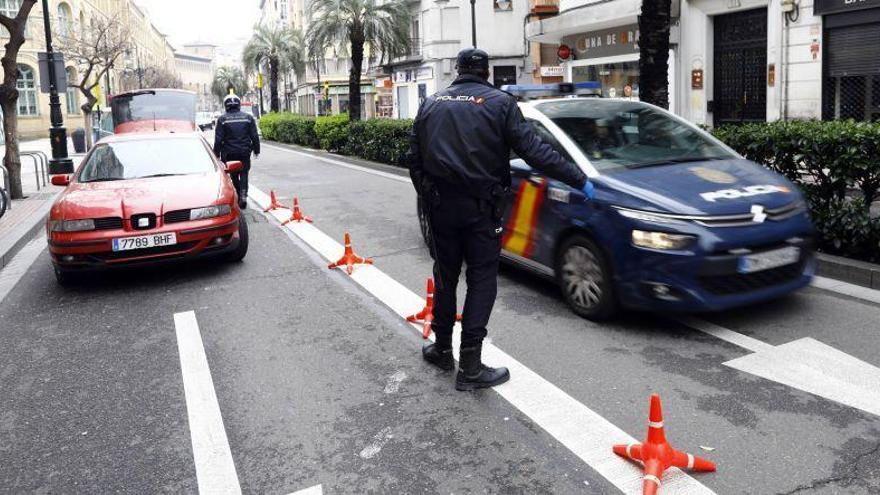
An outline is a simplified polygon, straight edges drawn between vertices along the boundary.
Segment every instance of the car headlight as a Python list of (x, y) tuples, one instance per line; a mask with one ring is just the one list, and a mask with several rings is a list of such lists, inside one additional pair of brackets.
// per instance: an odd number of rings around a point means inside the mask
[(644, 222), (652, 223), (671, 224), (678, 224), (687, 223), (682, 220), (670, 216), (643, 211), (632, 210), (620, 208), (616, 208), (619, 214), (623, 217)]
[(95, 230), (94, 219), (79, 219), (81, 220), (51, 221), (50, 224), (50, 231), (55, 232), (74, 232)]
[(227, 215), (231, 212), (231, 207), (227, 203), (222, 205), (218, 205), (200, 208), (195, 208), (190, 210), (190, 220), (196, 220), (212, 218)]
[(696, 238), (695, 236), (682, 234), (674, 234), (662, 232), (656, 232), (637, 230), (632, 230), (632, 242), (635, 246), (652, 249), (665, 250), (681, 250), (686, 248), (692, 244)]

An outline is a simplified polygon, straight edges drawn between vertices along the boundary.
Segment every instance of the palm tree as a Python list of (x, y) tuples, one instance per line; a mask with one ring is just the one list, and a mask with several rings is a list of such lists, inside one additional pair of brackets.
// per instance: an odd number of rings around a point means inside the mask
[(640, 50), (639, 65), (639, 100), (667, 109), (669, 104), (668, 62), (671, 15), (671, 0), (643, 0), (641, 13), (638, 24), (640, 33), (639, 46)]
[(216, 70), (211, 87), (211, 92), (222, 101), (228, 95), (230, 90), (239, 95), (244, 95), (248, 89), (247, 81), (241, 68), (229, 66), (221, 66)]
[(349, 121), (359, 120), (361, 111), (361, 78), (365, 46), (369, 46), (371, 56), (379, 55), (380, 59), (391, 58), (405, 54), (409, 47), (410, 15), (406, 0), (314, 0), (312, 6), (312, 20), (307, 34), (310, 57), (314, 59), (323, 59), (324, 51), (338, 43), (348, 45), (351, 58), (351, 65), (349, 79)]
[(304, 53), (302, 34), (296, 30), (278, 26), (256, 26), (254, 35), (244, 48), (242, 58), (247, 72), (255, 72), (265, 68), (268, 69), (270, 98), (270, 110), (276, 113), (279, 109), (279, 97), (278, 92), (279, 74), (286, 64), (293, 60), (303, 58), (292, 55), (294, 53)]

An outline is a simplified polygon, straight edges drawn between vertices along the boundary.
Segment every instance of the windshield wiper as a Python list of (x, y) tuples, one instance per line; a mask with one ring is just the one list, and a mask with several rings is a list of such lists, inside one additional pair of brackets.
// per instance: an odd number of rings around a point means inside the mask
[(168, 173), (158, 173), (160, 174), (155, 174), (144, 176), (138, 177), (141, 178), (148, 178), (165, 177), (181, 175), (183, 175), (184, 174)]
[(628, 168), (639, 168), (664, 165), (683, 163), (704, 161), (721, 160), (732, 158), (733, 157), (716, 156), (712, 157), (688, 157), (672, 158), (660, 160), (638, 163), (627, 165)]

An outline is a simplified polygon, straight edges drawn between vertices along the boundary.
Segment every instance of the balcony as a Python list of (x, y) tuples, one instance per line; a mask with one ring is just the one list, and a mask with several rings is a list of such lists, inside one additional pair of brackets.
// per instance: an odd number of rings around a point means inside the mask
[(409, 57), (417, 57), (421, 56), (421, 38), (410, 38), (410, 47), (408, 53)]
[(534, 15), (541, 16), (551, 16), (559, 13), (559, 0), (532, 0), (530, 12)]

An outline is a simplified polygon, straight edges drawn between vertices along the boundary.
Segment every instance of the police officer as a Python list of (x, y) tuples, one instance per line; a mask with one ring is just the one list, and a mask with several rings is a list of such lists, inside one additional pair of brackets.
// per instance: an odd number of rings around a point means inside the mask
[(230, 93), (223, 101), (227, 112), (218, 118), (215, 133), (214, 152), (223, 162), (234, 161), (241, 161), (244, 166), (242, 172), (232, 174), (232, 180), (238, 194), (240, 208), (247, 208), (248, 175), (251, 165), (251, 153), (258, 157), (260, 153), (260, 142), (255, 120), (253, 116), (240, 110), (241, 104), (240, 97)]
[(593, 197), (593, 186), (578, 166), (569, 162), (537, 136), (530, 124), (525, 121), (513, 96), (495, 88), (489, 82), (489, 56), (480, 49), (464, 49), (457, 56), (458, 76), (449, 88), (428, 98), (420, 108), (414, 124), (408, 158), (411, 178), (427, 213), (433, 235), (435, 260), (434, 275), (437, 285), (432, 327), (437, 341), (423, 348), (423, 358), (444, 370), (452, 370), (454, 366), (451, 346), (456, 310), (456, 289), (463, 261), (466, 265), (467, 292), (463, 314), (459, 369), (456, 380), (457, 390), (471, 390), (490, 387), (506, 382), (510, 377), (507, 368), (489, 368), (481, 362), (482, 344), (497, 291), (497, 273), (500, 257), (503, 215), (510, 186), (510, 152), (511, 148), (532, 167), (581, 191), (588, 199)]

